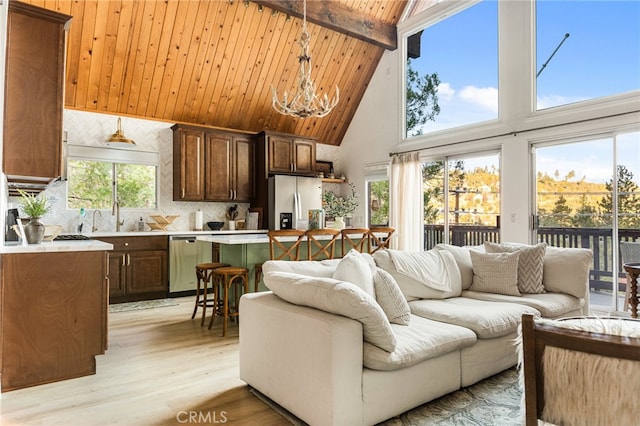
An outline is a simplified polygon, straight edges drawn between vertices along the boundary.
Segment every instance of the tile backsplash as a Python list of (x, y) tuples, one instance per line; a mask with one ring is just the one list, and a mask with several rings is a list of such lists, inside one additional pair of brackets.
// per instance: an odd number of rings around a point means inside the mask
[[(151, 210), (134, 210), (122, 209), (119, 216), (125, 221), (122, 230), (134, 230), (141, 215), (144, 222), (153, 222), (149, 215), (180, 215), (168, 229), (179, 231), (190, 231), (194, 229), (196, 210), (202, 210), (205, 226), (207, 221), (224, 221), (227, 208), (236, 203), (194, 202), (175, 202), (172, 195), (173, 179), (173, 163), (171, 123), (126, 117), (122, 117), (122, 128), (125, 135), (136, 142), (137, 149), (145, 151), (154, 151), (160, 154), (159, 167), (160, 171), (158, 208)], [(64, 109), (64, 129), (67, 143), (77, 145), (104, 146), (105, 141), (117, 128), (117, 116)], [(42, 222), (49, 225), (61, 225), (65, 233), (76, 233), (79, 222), (79, 211), (66, 209), (66, 182), (62, 181), (49, 187), (42, 195), (48, 197), (53, 206), (52, 211), (42, 218)], [(116, 230), (116, 221), (110, 210), (88, 210), (84, 219), (83, 232), (90, 232), (95, 216), (95, 224), (98, 232), (108, 232)], [(336, 170), (340, 170), (335, 161), (338, 147), (318, 144), (317, 149), (318, 160), (333, 161)], [(245, 219), (249, 203), (238, 203), (239, 219)], [(8, 207), (18, 207), (18, 198), (9, 196)], [(144, 230), (150, 230), (147, 225)]]

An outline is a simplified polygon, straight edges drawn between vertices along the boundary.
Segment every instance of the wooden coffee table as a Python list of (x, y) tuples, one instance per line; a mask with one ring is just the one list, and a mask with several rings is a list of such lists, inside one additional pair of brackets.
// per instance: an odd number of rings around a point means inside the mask
[(640, 263), (625, 263), (623, 266), (624, 269), (628, 274), (630, 278), (628, 285), (630, 285), (629, 299), (629, 303), (631, 308), (631, 318), (638, 318), (638, 279), (640, 276)]

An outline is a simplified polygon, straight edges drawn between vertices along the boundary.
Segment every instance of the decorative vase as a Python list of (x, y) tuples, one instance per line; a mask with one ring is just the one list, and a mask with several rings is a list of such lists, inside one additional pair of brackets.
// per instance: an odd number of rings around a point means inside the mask
[(29, 244), (40, 244), (44, 237), (45, 230), (45, 226), (39, 221), (40, 217), (32, 217), (29, 222), (25, 225), (24, 230), (26, 239)]
[(336, 216), (335, 218), (334, 216), (333, 228), (341, 230), (345, 228), (346, 224), (345, 226), (344, 218), (341, 216)]

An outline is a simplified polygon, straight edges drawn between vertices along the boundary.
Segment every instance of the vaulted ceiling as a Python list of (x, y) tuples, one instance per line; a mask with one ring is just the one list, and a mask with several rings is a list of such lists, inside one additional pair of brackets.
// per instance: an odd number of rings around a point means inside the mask
[(297, 81), (302, 2), (295, 0), (250, 1), (234, 0), (24, 0), (29, 3), (73, 16), (67, 46), (65, 107), (72, 109), (249, 131), (271, 130), (317, 138), (320, 143), (339, 145), (362, 98), (384, 50), (395, 48), (395, 28), (407, 3), (402, 0), (307, 0), (308, 27), (311, 37), (312, 76), (319, 92), (333, 94), (336, 84), (340, 90), (340, 102), (327, 117), (301, 119), (281, 115), (272, 108), (272, 84), (279, 93), (294, 90)]

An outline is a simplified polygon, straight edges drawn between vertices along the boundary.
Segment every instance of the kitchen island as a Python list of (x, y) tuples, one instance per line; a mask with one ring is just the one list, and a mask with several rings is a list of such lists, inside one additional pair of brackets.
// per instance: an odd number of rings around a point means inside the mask
[(107, 348), (107, 313), (108, 293), (107, 254), (113, 245), (94, 240), (50, 242), (35, 245), (23, 245), (4, 246), (0, 248), (1, 275), (0, 356), (1, 391), (3, 392), (96, 373), (95, 356), (104, 353)]

